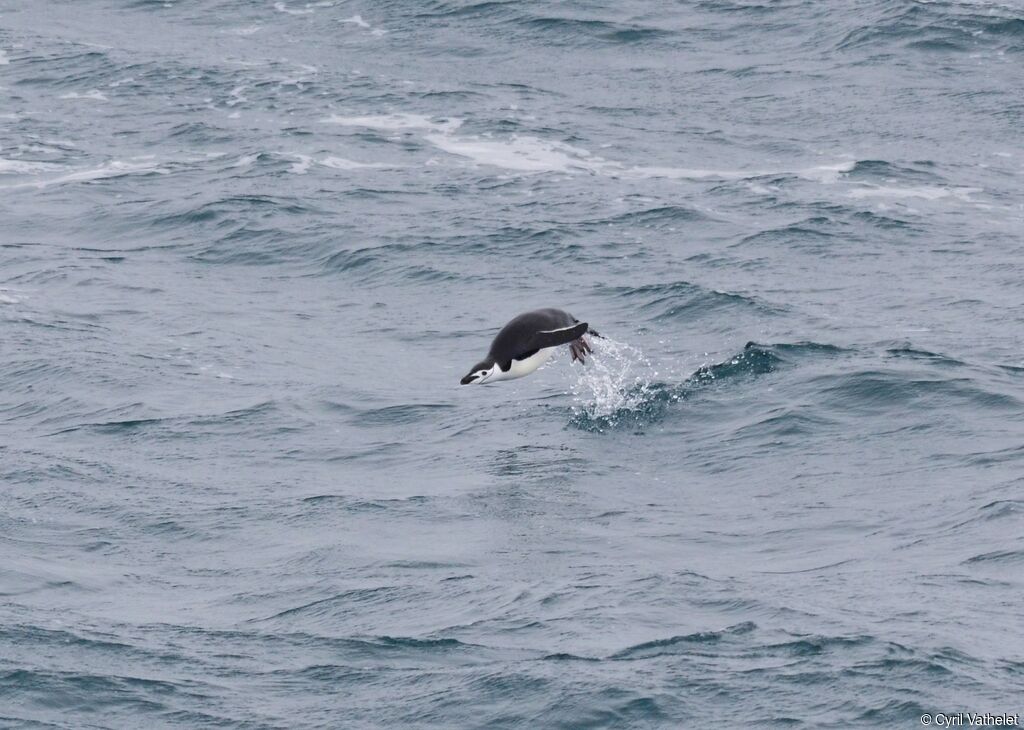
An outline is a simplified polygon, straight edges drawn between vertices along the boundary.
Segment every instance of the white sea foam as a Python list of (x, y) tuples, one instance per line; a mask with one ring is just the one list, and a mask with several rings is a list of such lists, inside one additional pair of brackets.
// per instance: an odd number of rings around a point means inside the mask
[(850, 171), (856, 163), (852, 160), (793, 170), (722, 170), (683, 168), (660, 166), (630, 166), (594, 155), (585, 149), (559, 142), (525, 135), (497, 138), (487, 135), (468, 137), (452, 136), (450, 129), (442, 132), (424, 135), (426, 140), (444, 152), (469, 159), (476, 163), (521, 172), (584, 172), (618, 178), (657, 178), (681, 180), (743, 180), (772, 175), (789, 174), (825, 183), (836, 182), (842, 173)]
[(367, 169), (385, 169), (399, 166), (382, 163), (365, 163), (337, 156), (327, 156), (317, 159), (309, 155), (294, 153), (287, 155), (296, 159), (289, 171), (294, 174), (306, 174), (315, 164), (332, 169), (349, 171)]
[(145, 173), (167, 174), (167, 170), (151, 162), (129, 162), (113, 161), (100, 167), (81, 170), (57, 177), (37, 180), (30, 182), (4, 186), (0, 186), (8, 189), (32, 187), (40, 189), (56, 185), (119, 177), (132, 174)]
[(65, 99), (77, 99), (86, 100), (107, 101), (108, 99), (102, 92), (97, 89), (92, 89), (84, 93), (72, 92), (62, 95), (58, 98)]
[(341, 170), (371, 169), (375, 168), (377, 169), (391, 167), (390, 165), (379, 163), (364, 163), (334, 156), (329, 156), (317, 161), (321, 165), (329, 168)]
[(313, 13), (313, 9), (307, 7), (303, 9), (296, 9), (290, 8), (283, 2), (278, 2), (274, 4), (275, 11), (276, 10), (283, 13), (294, 15), (305, 15)]
[(240, 85), (231, 90), (229, 94), (229, 99), (225, 102), (227, 106), (232, 107), (238, 104), (247, 102), (248, 100), (242, 92), (247, 88), (247, 85)]
[(380, 28), (375, 28), (369, 23), (363, 19), (361, 15), (357, 14), (350, 17), (340, 19), (338, 23), (354, 25), (362, 29), (369, 30), (371, 35), (378, 37), (385, 35), (387, 31)]
[[(842, 173), (851, 171), (856, 163), (852, 160), (799, 169), (781, 170), (752, 169), (730, 170), (693, 169), (686, 168), (638, 166), (624, 169), (619, 175), (625, 177), (642, 177), (675, 179), (736, 181), (776, 175), (795, 175), (802, 178), (823, 183), (833, 183), (839, 180)], [(614, 172), (617, 162), (609, 166), (608, 170)]]
[(342, 19), (339, 22), (347, 24), (354, 24), (362, 28), (368, 29), (371, 28), (371, 25), (362, 19), (360, 15), (356, 14), (351, 17)]
[(639, 166), (628, 168), (623, 168), (621, 173), (616, 173), (614, 166), (607, 171), (620, 177), (656, 178), (696, 180), (742, 180), (767, 174), (762, 172), (745, 170), (717, 170), (681, 168), (650, 166)]
[(445, 152), (470, 159), (478, 163), (515, 171), (534, 172), (568, 172), (574, 170), (597, 172), (608, 165), (606, 161), (592, 157), (588, 151), (565, 144), (529, 136), (514, 136), (510, 139), (500, 140), (485, 137), (459, 138), (444, 134), (427, 134), (425, 139)]
[(0, 49), (0, 65), (6, 65), (10, 63), (8, 56), (4, 50)]
[(230, 165), (231, 168), (251, 167), (258, 159), (258, 154), (252, 154), (250, 155), (245, 155), (238, 158), (235, 162)]
[(0, 158), (0, 174), (21, 173), (28, 173), (39, 172), (57, 169), (61, 166), (54, 163), (33, 161), (15, 160)]
[(451, 132), (461, 126), (463, 120), (453, 118), (435, 122), (426, 116), (415, 114), (388, 114), (390, 115), (348, 116), (333, 115), (321, 120), (324, 123), (384, 130), (406, 130), (423, 129), (441, 132)]
[(843, 162), (828, 165), (824, 165), (797, 170), (796, 173), (799, 177), (813, 181), (824, 183), (834, 183), (838, 181), (843, 173), (847, 173), (853, 170), (856, 164), (855, 160), (851, 159)]
[(709, 180), (737, 181), (777, 175), (790, 175), (825, 184), (837, 183), (843, 174), (851, 171), (857, 163), (852, 158), (820, 165), (785, 169), (742, 169), (732, 170), (632, 165), (594, 155), (588, 150), (561, 142), (528, 135), (495, 136), (490, 134), (459, 136), (454, 134), (462, 125), (462, 119), (433, 119), (424, 115), (405, 113), (382, 115), (352, 116), (333, 115), (320, 120), (324, 123), (389, 131), (425, 130), (424, 139), (443, 152), (470, 160), (474, 163), (522, 173), (573, 173), (582, 172), (616, 178), (632, 179)]
[(306, 174), (312, 165), (313, 161), (311, 156), (300, 154), (295, 154), (296, 161), (292, 165), (289, 171), (294, 174)]

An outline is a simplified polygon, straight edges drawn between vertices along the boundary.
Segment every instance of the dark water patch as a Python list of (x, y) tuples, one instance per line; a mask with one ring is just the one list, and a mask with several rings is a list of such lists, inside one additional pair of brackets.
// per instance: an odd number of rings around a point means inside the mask
[[(980, 21), (984, 24), (983, 32), (995, 36), (1009, 38), (1016, 40), (1024, 40), (1024, 17), (1017, 18), (999, 19), (984, 21)], [(1015, 48), (1020, 48), (1018, 44)]]
[(908, 344), (890, 348), (886, 350), (886, 354), (894, 358), (924, 361), (930, 364), (942, 367), (953, 368), (965, 366), (964, 362), (954, 358), (925, 350), (915, 348)]
[(318, 404), (324, 411), (329, 413), (350, 414), (356, 413), (359, 409), (355, 406), (344, 402), (333, 400), (321, 400)]
[(150, 225), (174, 228), (189, 227), (201, 224), (213, 223), (219, 228), (241, 225), (255, 218), (269, 220), (281, 214), (285, 216), (295, 216), (310, 215), (318, 212), (296, 198), (267, 195), (235, 195), (197, 203), (186, 210), (174, 213), (158, 215), (150, 219)]
[(206, 693), (195, 691), (203, 686), (190, 682), (177, 682), (111, 674), (96, 674), (68, 671), (51, 671), (39, 669), (20, 669), (0, 674), (0, 699), (5, 695), (23, 695), (33, 700), (32, 704), (50, 709), (58, 709), (65, 712), (101, 713), (113, 706), (117, 706), (119, 712), (159, 712), (165, 709), (168, 700), (184, 698), (203, 699)]
[(695, 646), (716, 643), (753, 632), (757, 628), (756, 624), (749, 622), (744, 622), (719, 631), (708, 631), (656, 640), (643, 643), (628, 647), (607, 657), (611, 660), (626, 660), (647, 659), (668, 654), (688, 653)]
[(919, 230), (917, 226), (906, 220), (895, 217), (893, 213), (883, 214), (873, 211), (865, 211), (861, 210), (854, 213), (850, 216), (852, 220), (872, 226), (883, 230), (892, 231), (900, 231), (915, 232)]
[(545, 661), (570, 662), (578, 661), (583, 662), (598, 662), (603, 661), (599, 658), (593, 657), (588, 657), (567, 653), (556, 653), (542, 656), (541, 660)]
[(894, 658), (885, 658), (867, 662), (860, 662), (852, 667), (845, 669), (844, 673), (854, 676), (862, 675), (894, 677), (901, 674), (913, 676), (932, 676), (936, 678), (953, 675), (955, 673), (938, 662), (920, 658), (910, 658), (896, 657)]
[(785, 10), (787, 6), (783, 3), (767, 4), (749, 0), (701, 0), (695, 4), (700, 9), (713, 13), (735, 14), (746, 15), (756, 18)]
[(708, 220), (707, 215), (693, 208), (677, 205), (670, 206), (662, 206), (627, 212), (607, 218), (603, 218), (586, 222), (587, 226), (619, 226), (660, 228), (672, 225)]
[(803, 406), (780, 409), (770, 413), (755, 423), (736, 429), (735, 438), (742, 439), (781, 439), (785, 441), (791, 439), (799, 439), (821, 433), (825, 430), (836, 425), (836, 421), (820, 414), (812, 407)]
[(523, 25), (531, 31), (544, 34), (548, 41), (554, 45), (570, 45), (583, 43), (632, 44), (641, 44), (667, 38), (673, 35), (670, 31), (646, 26), (621, 24), (602, 20), (559, 17), (540, 17), (521, 21)]
[[(413, 282), (424, 284), (441, 284), (447, 282), (456, 282), (463, 279), (462, 275), (453, 271), (441, 269), (431, 264), (415, 262), (403, 256), (403, 246), (382, 246), (374, 248), (340, 251), (325, 258), (320, 266), (320, 275), (343, 274), (362, 283)], [(427, 257), (429, 251), (424, 250), (415, 252), (419, 255)]]
[(955, 7), (945, 3), (930, 4), (891, 5), (882, 16), (865, 25), (848, 32), (836, 46), (836, 50), (851, 53), (909, 50), (925, 53), (950, 54), (986, 50), (1009, 52), (1024, 51), (1024, 19), (1004, 16), (996, 10), (988, 15), (975, 12), (970, 6)]
[[(505, 261), (514, 261), (517, 265), (543, 263), (554, 265), (565, 263), (577, 266), (621, 257), (619, 247), (605, 253), (579, 243), (565, 241), (559, 227), (538, 226), (532, 227), (505, 227), (495, 231), (468, 236), (454, 236), (441, 240), (428, 239), (337, 251), (321, 259), (318, 264), (321, 276), (343, 275), (361, 283), (403, 283), (410, 281), (426, 284), (430, 283), (463, 282), (481, 278), (478, 260), (492, 260), (497, 257)], [(498, 276), (491, 274), (486, 277), (497, 281)]]
[(391, 649), (407, 649), (433, 651), (450, 651), (456, 649), (471, 648), (469, 645), (452, 638), (428, 639), (420, 639), (408, 637), (381, 636), (376, 639), (375, 643), (380, 646)]
[(192, 417), (190, 422), (195, 425), (210, 426), (221, 425), (227, 423), (233, 423), (246, 422), (264, 417), (279, 411), (281, 405), (276, 401), (263, 401), (247, 407), (233, 409), (217, 415)]
[(744, 348), (743, 352), (724, 362), (701, 367), (689, 378), (688, 383), (695, 386), (708, 385), (715, 382), (743, 376), (762, 375), (774, 372), (784, 362), (773, 350), (771, 346), (762, 346), (750, 341)]
[(237, 409), (214, 415), (180, 416), (117, 419), (104, 421), (80, 423), (49, 434), (53, 436), (82, 432), (125, 437), (131, 437), (136, 435), (169, 438), (183, 438), (191, 440), (199, 437), (205, 431), (200, 431), (199, 427), (214, 430), (227, 426), (244, 426), (261, 423), (279, 411), (279, 406), (274, 402), (268, 401), (244, 408)]
[(188, 122), (173, 126), (166, 133), (168, 138), (179, 143), (207, 146), (213, 146), (232, 143), (233, 137), (232, 130), (206, 122)]
[(855, 717), (851, 718), (851, 722), (861, 722), (870, 727), (893, 727), (914, 722), (920, 723), (920, 718), (925, 714), (934, 710), (935, 708), (924, 706), (916, 701), (907, 701), (893, 700), (878, 707), (874, 707), (861, 713)]
[(647, 313), (652, 322), (684, 318), (688, 321), (720, 314), (722, 310), (738, 308), (754, 310), (760, 314), (779, 314), (784, 308), (764, 301), (758, 297), (710, 289), (683, 281), (635, 287), (609, 287), (606, 292), (622, 298), (639, 300), (639, 310)]
[(501, 450), (496, 453), (487, 467), (487, 471), (497, 477), (515, 477), (529, 481), (533, 481), (563, 478), (573, 470), (585, 466), (585, 460), (578, 456), (575, 451), (566, 447), (520, 446), (522, 447)]
[[(915, 166), (882, 160), (862, 160), (857, 162), (851, 170), (846, 173), (846, 178), (851, 181), (860, 182), (870, 182), (874, 183), (900, 181), (933, 184), (943, 184), (947, 182), (943, 177), (934, 172), (934, 166), (928, 162), (918, 162)], [(923, 167), (931, 169), (920, 169)]]
[(394, 425), (406, 425), (424, 421), (435, 421), (446, 412), (454, 408), (453, 404), (441, 403), (428, 403), (424, 404), (406, 404), (365, 410), (353, 417), (352, 422), (357, 425), (369, 427), (380, 427)]
[(808, 656), (819, 655), (832, 652), (842, 652), (875, 644), (877, 640), (870, 636), (865, 635), (847, 636), (833, 636), (815, 635), (801, 637), (794, 640), (766, 645), (765, 649), (773, 653), (780, 653), (798, 656)]
[(285, 619), (293, 620), (297, 619), (330, 620), (341, 617), (348, 613), (367, 610), (373, 610), (373, 606), (382, 607), (393, 601), (405, 601), (413, 598), (417, 591), (405, 586), (382, 586), (369, 588), (356, 588), (289, 608), (262, 619), (254, 619), (257, 623)]
[[(450, 665), (454, 662), (460, 666), (491, 663), (506, 656), (508, 651), (465, 642), (452, 638), (421, 638), (406, 636), (385, 635), (333, 638), (290, 631), (272, 635), (272, 640), (299, 647), (325, 645), (329, 646), (333, 654), (342, 657), (346, 663), (355, 668), (390, 666), (395, 669), (422, 667), (433, 665)], [(242, 638), (258, 638), (264, 634), (246, 634)], [(401, 662), (410, 662), (412, 666), (402, 667)], [(270, 619), (257, 619), (256, 624)], [(397, 666), (391, 662), (400, 662)]]
[(511, 17), (511, 12), (518, 9), (520, 3), (492, 0), (486, 0), (482, 2), (434, 2), (426, 3), (417, 10), (413, 17), (418, 18), (437, 18), (441, 17), (456, 18), (488, 19), (500, 17)]
[(24, 647), (36, 652), (57, 650), (70, 647), (77, 651), (100, 654), (113, 659), (122, 659), (133, 658), (161, 662), (171, 662), (181, 657), (174, 653), (161, 649), (152, 649), (119, 640), (116, 635), (90, 632), (85, 630), (55, 629), (23, 624), (9, 624), (0, 628), (0, 636), (9, 647)]
[(463, 563), (454, 563), (430, 561), (412, 560), (401, 560), (381, 564), (381, 567), (415, 571), (426, 570), (446, 570), (454, 568), (463, 568), (468, 567)]
[(866, 370), (858, 372), (820, 376), (814, 380), (827, 406), (857, 413), (881, 412), (917, 406), (948, 408), (955, 405), (968, 405), (981, 408), (1018, 411), (1021, 404), (1017, 397), (986, 389), (978, 380), (969, 377), (943, 378), (902, 370)]
[(996, 564), (1002, 566), (1009, 566), (1024, 563), (1024, 549), (1019, 550), (1003, 550), (990, 552), (974, 556), (963, 561), (964, 565), (975, 564)]
[[(766, 247), (774, 249), (780, 246), (791, 247), (798, 250), (805, 250), (821, 253), (827, 253), (833, 251), (840, 237), (838, 233), (822, 229), (820, 225), (813, 223), (800, 222), (768, 230), (761, 231), (745, 236), (732, 245), (746, 247)], [(816, 223), (823, 222), (819, 218)]]
[(325, 494), (323, 495), (315, 495), (303, 498), (304, 503), (315, 505), (322, 504), (329, 504), (334, 503), (343, 505), (351, 501), (351, 497), (344, 495)]
[(338, 272), (356, 272), (365, 271), (381, 261), (381, 252), (376, 248), (363, 248), (365, 249), (345, 250), (339, 251), (330, 255), (323, 261), (322, 266), (325, 273)]
[(51, 435), (65, 434), (81, 430), (87, 430), (102, 434), (108, 434), (117, 435), (141, 430), (154, 425), (163, 423), (168, 419), (156, 418), (147, 419), (130, 419), (93, 423), (86, 423), (60, 430)]
[(145, 532), (151, 535), (156, 535), (169, 541), (182, 540), (191, 540), (200, 538), (200, 533), (192, 528), (186, 526), (175, 520), (167, 519), (161, 521), (146, 524), (143, 528)]
[(425, 496), (416, 495), (403, 499), (384, 499), (368, 500), (346, 495), (338, 495), (326, 494), (324, 495), (314, 495), (302, 499), (303, 503), (315, 506), (322, 505), (340, 506), (346, 511), (376, 513), (395, 509), (399, 510), (404, 509), (421, 510), (431, 499)]
[(1002, 371), (1011, 375), (1015, 376), (1024, 377), (1024, 366), (1009, 365), (1001, 364), (996, 366)]
[(994, 520), (1024, 515), (1024, 500), (1015, 500), (1011, 499), (991, 502), (979, 508), (980, 518), (986, 520)]
[[(70, 365), (64, 363), (48, 361), (44, 359), (20, 360), (8, 359), (0, 364), (0, 379), (8, 396), (13, 392), (17, 392), (23, 389), (30, 389), (36, 386), (73, 376), (74, 370)], [(42, 402), (34, 404), (24, 404), (30, 406), (41, 406)]]
[(843, 674), (852, 677), (883, 677), (894, 679), (908, 680), (929, 678), (933, 681), (939, 681), (943, 678), (952, 677), (964, 669), (963, 664), (970, 663), (959, 657), (952, 656), (945, 652), (923, 656), (916, 652), (904, 651), (900, 654), (887, 656), (857, 662), (843, 670)]
[(607, 728), (648, 727), (675, 725), (679, 713), (678, 702), (670, 695), (651, 696), (639, 691), (617, 687), (612, 687), (595, 693), (581, 690), (571, 697), (552, 704), (536, 717), (530, 718), (529, 725), (547, 721), (551, 727), (566, 730)]
[(87, 84), (96, 85), (106, 81), (115, 68), (107, 52), (101, 50), (76, 48), (69, 53), (57, 53), (50, 55), (29, 54), (18, 59), (19, 75), (13, 82), (15, 86), (37, 86), (50, 92), (69, 89), (80, 90), (82, 86)]

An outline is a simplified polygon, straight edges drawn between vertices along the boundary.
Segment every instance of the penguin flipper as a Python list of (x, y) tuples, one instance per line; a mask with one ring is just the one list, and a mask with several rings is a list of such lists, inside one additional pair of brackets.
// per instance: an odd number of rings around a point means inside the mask
[(568, 327), (552, 330), (536, 332), (533, 336), (530, 343), (529, 349), (543, 349), (567, 344), (576, 340), (588, 331), (588, 324), (585, 322), (580, 322)]

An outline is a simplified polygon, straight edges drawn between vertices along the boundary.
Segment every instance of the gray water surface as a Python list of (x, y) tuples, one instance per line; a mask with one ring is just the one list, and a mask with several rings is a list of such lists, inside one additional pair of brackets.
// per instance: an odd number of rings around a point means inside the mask
[[(1024, 6), (1015, 1), (715, 2), (228, 1), (7, 0), (0, 14), (0, 726), (16, 728), (597, 727), (918, 727), (921, 713), (1024, 711), (1024, 355)], [(530, 378), (476, 388), (457, 385), (508, 318), (541, 305), (563, 307), (607, 336), (585, 368), (563, 354)]]

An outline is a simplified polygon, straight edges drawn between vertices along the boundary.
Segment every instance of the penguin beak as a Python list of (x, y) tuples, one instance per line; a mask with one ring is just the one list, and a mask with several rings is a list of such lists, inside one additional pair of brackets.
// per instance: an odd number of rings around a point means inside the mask
[(462, 378), (460, 382), (462, 386), (463, 385), (467, 385), (471, 384), (475, 382), (476, 377), (472, 372)]

